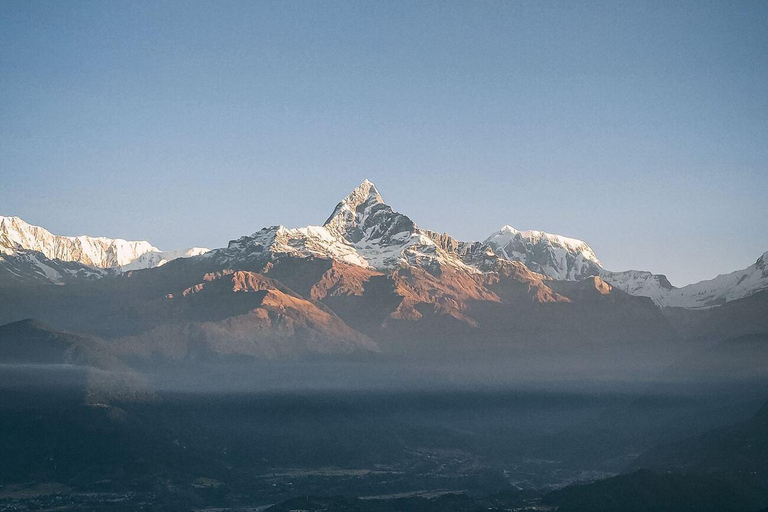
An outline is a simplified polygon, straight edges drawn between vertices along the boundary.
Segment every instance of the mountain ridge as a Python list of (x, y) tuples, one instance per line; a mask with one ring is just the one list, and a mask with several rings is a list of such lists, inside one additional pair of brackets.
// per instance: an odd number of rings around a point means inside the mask
[[(100, 237), (59, 237), (42, 228), (30, 225), (16, 217), (0, 217), (0, 270), (5, 270), (10, 280), (23, 281), (28, 274), (32, 281), (62, 283), (83, 277), (98, 278), (113, 276), (113, 268), (125, 272), (159, 267), (178, 258), (200, 258), (203, 264), (232, 265), (237, 261), (249, 262), (255, 271), (275, 258), (325, 258), (372, 270), (389, 272), (409, 266), (421, 267), (436, 275), (449, 268), (472, 274), (498, 270), (501, 261), (520, 262), (532, 271), (554, 280), (577, 281), (596, 275), (617, 289), (632, 295), (648, 297), (659, 307), (710, 308), (768, 289), (768, 251), (750, 267), (680, 288), (674, 287), (664, 275), (637, 270), (616, 272), (605, 269), (592, 248), (582, 240), (536, 230), (519, 231), (507, 224), (480, 242), (466, 242), (420, 227), (409, 217), (396, 211), (385, 202), (375, 185), (366, 179), (339, 202), (323, 224), (289, 229), (281, 225), (268, 227), (229, 242), (227, 247), (211, 250), (195, 247), (178, 251), (160, 251), (146, 242), (136, 242)], [(69, 268), (61, 262), (80, 263), (83, 267)]]
[(42, 227), (30, 224), (17, 216), (0, 216), (0, 265), (18, 275), (20, 271), (13, 272), (14, 267), (20, 270), (25, 267), (55, 283), (61, 283), (84, 273), (93, 278), (109, 276), (112, 270), (125, 271), (157, 267), (179, 257), (191, 257), (206, 253), (208, 249), (195, 247), (173, 251), (162, 251), (146, 241), (130, 241), (118, 238), (56, 235)]

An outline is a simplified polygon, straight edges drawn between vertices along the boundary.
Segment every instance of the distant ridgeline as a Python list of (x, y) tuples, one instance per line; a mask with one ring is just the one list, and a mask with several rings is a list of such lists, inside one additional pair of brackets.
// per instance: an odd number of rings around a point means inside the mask
[(675, 340), (691, 339), (714, 342), (737, 336), (768, 332), (766, 254), (746, 269), (682, 288), (673, 288), (663, 276), (638, 271), (616, 272), (606, 271), (591, 248), (583, 241), (537, 231), (519, 231), (507, 225), (481, 242), (465, 242), (423, 228), (385, 203), (375, 186), (367, 180), (341, 200), (323, 225), (291, 229), (276, 225), (232, 241), (227, 247), (211, 250), (195, 248), (164, 252), (147, 243), (105, 238), (57, 236), (14, 217), (0, 217), (0, 324), (33, 317), (57, 329), (80, 332), (104, 339), (118, 357), (157, 361), (212, 357), (242, 357), (266, 359), (381, 353), (405, 356), (418, 353), (426, 357), (497, 357), (525, 351), (574, 350), (580, 358), (589, 347), (620, 346), (668, 359)]

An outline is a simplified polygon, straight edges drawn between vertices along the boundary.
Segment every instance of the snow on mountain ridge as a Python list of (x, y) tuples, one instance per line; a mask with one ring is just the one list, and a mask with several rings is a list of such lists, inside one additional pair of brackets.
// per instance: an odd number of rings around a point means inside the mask
[(679, 288), (673, 286), (664, 275), (635, 270), (616, 272), (606, 270), (589, 245), (580, 240), (538, 231), (519, 231), (507, 225), (484, 241), (499, 257), (524, 263), (531, 270), (559, 280), (580, 280), (593, 275), (600, 277), (616, 288), (631, 295), (648, 297), (661, 307), (703, 308), (715, 306), (768, 289), (768, 252), (764, 253), (751, 267)]
[(402, 265), (417, 264), (433, 269), (443, 265), (460, 268), (476, 274), (477, 269), (463, 262), (459, 256), (443, 249), (432, 239), (431, 232), (421, 229), (408, 217), (395, 211), (384, 202), (374, 184), (366, 179), (339, 203), (323, 225), (289, 229), (281, 226), (262, 229), (252, 235), (232, 241), (226, 249), (214, 252), (208, 256), (227, 259), (236, 258), (260, 258), (267, 259), (283, 255), (331, 258), (362, 267), (380, 270), (397, 268)]
[[(27, 223), (22, 218), (0, 216), (0, 254), (10, 257), (29, 251), (40, 253), (47, 259), (65, 262), (73, 262), (100, 269), (128, 269), (149, 268), (163, 264), (171, 259), (201, 254), (208, 249), (194, 248), (177, 251), (161, 251), (146, 241), (132, 241), (102, 237), (54, 235), (44, 228)], [(61, 276), (56, 279), (55, 273), (49, 272), (52, 281), (59, 283)], [(48, 263), (39, 263), (47, 268)], [(33, 258), (39, 262), (41, 258)]]
[[(763, 278), (748, 269), (735, 273), (736, 277), (720, 278), (697, 285), (690, 285), (679, 289), (672, 286), (665, 276), (642, 271), (611, 272), (605, 269), (590, 246), (581, 240), (535, 230), (521, 231), (506, 225), (482, 242), (461, 242), (447, 235), (420, 228), (407, 216), (397, 212), (384, 202), (377, 188), (369, 180), (365, 180), (339, 203), (323, 225), (289, 229), (282, 226), (266, 228), (250, 236), (233, 241), (221, 256), (228, 259), (255, 258), (265, 262), (271, 258), (281, 256), (330, 258), (354, 265), (379, 270), (391, 270), (404, 265), (414, 265), (437, 271), (446, 266), (472, 273), (478, 273), (494, 268), (493, 258), (521, 262), (533, 271), (554, 279), (576, 281), (597, 275), (617, 288), (632, 295), (647, 296), (660, 306), (702, 307), (745, 296), (765, 288)], [(768, 256), (760, 259), (764, 266)]]
[(665, 305), (666, 298), (672, 290), (676, 289), (664, 275), (650, 273), (652, 272), (634, 270), (613, 272), (602, 269), (600, 274), (601, 278), (608, 282), (613, 286), (631, 295), (650, 297), (659, 306)]
[(764, 252), (755, 263), (744, 269), (720, 275), (711, 280), (707, 280), (674, 289), (663, 300), (662, 305), (666, 306), (692, 308), (700, 308), (720, 305), (729, 301), (745, 297), (764, 290), (768, 290), (768, 252)]
[(671, 285), (665, 276), (641, 271), (608, 272), (604, 270), (601, 277), (621, 290), (631, 294), (650, 297), (657, 305), (665, 307), (678, 307), (691, 309), (706, 308), (721, 305), (732, 300), (740, 299), (761, 291), (768, 290), (768, 251), (758, 258), (754, 264), (746, 268), (678, 288)]
[(150, 251), (141, 255), (136, 259), (126, 265), (120, 267), (123, 272), (159, 267), (173, 260), (180, 258), (188, 258), (198, 256), (207, 253), (210, 249), (197, 247), (171, 251)]
[[(344, 236), (349, 228), (357, 224), (361, 224), (365, 222), (365, 215), (370, 212), (371, 207), (378, 204), (384, 204), (384, 201), (373, 183), (366, 178), (360, 186), (356, 187), (349, 195), (339, 202), (333, 212), (323, 225), (331, 232), (338, 235)], [(359, 213), (358, 209), (365, 205), (363, 211)]]
[(577, 281), (597, 275), (618, 289), (630, 294), (649, 297), (658, 305), (692, 308), (711, 307), (768, 289), (768, 251), (749, 268), (680, 288), (674, 288), (664, 276), (642, 271), (611, 272), (605, 269), (590, 246), (581, 240), (535, 230), (520, 231), (506, 224), (483, 242), (461, 242), (446, 234), (441, 234), (418, 227), (409, 217), (395, 211), (386, 203), (373, 183), (366, 179), (338, 204), (323, 225), (292, 228), (273, 226), (230, 242), (227, 247), (210, 251), (198, 247), (176, 251), (161, 251), (144, 241), (135, 242), (101, 237), (66, 237), (54, 235), (43, 228), (31, 225), (16, 217), (0, 217), (0, 269), (21, 280), (25, 271), (34, 279), (62, 283), (74, 277), (98, 278), (115, 272), (157, 267), (177, 258), (214, 258), (225, 266), (249, 260), (257, 266), (279, 256), (328, 258), (365, 268), (387, 271), (406, 266), (418, 266), (436, 274), (447, 268), (476, 274), (497, 269), (502, 260), (519, 261), (533, 271), (553, 279)]
[(556, 279), (567, 280), (578, 280), (594, 275), (598, 275), (601, 268), (601, 263), (589, 245), (584, 241), (536, 230), (520, 231), (508, 225), (506, 225), (490, 236), (484, 241), (498, 256), (509, 260), (522, 262), (532, 270)]
[(128, 264), (146, 252), (159, 250), (146, 241), (131, 241), (103, 237), (75, 236), (66, 236), (54, 235), (44, 228), (27, 223), (18, 217), (0, 217), (0, 231), (5, 235), (4, 239), (14, 245), (2, 247), (7, 255), (17, 249), (24, 249), (40, 252), (48, 258), (66, 261), (76, 261), (89, 266), (100, 268), (113, 268)]

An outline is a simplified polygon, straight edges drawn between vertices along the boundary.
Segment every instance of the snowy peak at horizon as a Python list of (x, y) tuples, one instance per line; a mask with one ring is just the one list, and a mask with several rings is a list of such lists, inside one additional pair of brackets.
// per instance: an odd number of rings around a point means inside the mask
[(444, 250), (433, 239), (432, 233), (421, 229), (406, 215), (396, 212), (384, 201), (374, 184), (366, 179), (348, 195), (339, 202), (323, 225), (298, 228), (287, 228), (280, 226), (265, 228), (251, 235), (230, 242), (227, 248), (221, 251), (216, 251), (208, 257), (220, 257), (225, 260), (239, 257), (268, 259), (285, 255), (296, 257), (317, 257), (334, 259), (350, 264), (378, 270), (390, 270), (405, 265), (415, 264), (432, 268), (444, 265), (464, 268), (470, 271), (477, 271), (466, 264), (456, 255)]
[(537, 243), (542, 240), (546, 240), (554, 245), (562, 247), (574, 252), (581, 252), (585, 258), (597, 264), (602, 265), (592, 249), (585, 241), (560, 235), (537, 230), (530, 230), (520, 231), (509, 225), (504, 225), (497, 234), (503, 235), (507, 234), (513, 237), (518, 235), (522, 238), (528, 240), (532, 243)]
[[(53, 282), (62, 282), (61, 269), (82, 273), (82, 269), (73, 270), (72, 266), (62, 266), (53, 262), (71, 263), (102, 270), (134, 270), (159, 266), (174, 258), (200, 255), (208, 250), (201, 248), (193, 248), (176, 251), (162, 251), (146, 241), (130, 241), (118, 238), (94, 237), (85, 235), (75, 236), (56, 235), (42, 227), (30, 224), (17, 216), (0, 216), (0, 256), (5, 259), (13, 257), (32, 262)], [(97, 272), (89, 274), (102, 275)]]
[(598, 276), (616, 288), (631, 295), (647, 297), (660, 307), (678, 307), (691, 309), (713, 307), (768, 289), (768, 252), (764, 253), (754, 264), (747, 268), (679, 288), (672, 285), (665, 275), (637, 270), (615, 272), (605, 269), (589, 245), (581, 240), (535, 230), (521, 231), (507, 225), (484, 241), (501, 258), (522, 262), (531, 270), (559, 280), (581, 280), (593, 275)]
[(360, 186), (356, 187), (351, 193), (338, 203), (332, 214), (328, 218), (323, 225), (332, 232), (346, 233), (349, 228), (358, 224), (361, 219), (358, 216), (358, 209), (363, 212), (368, 211), (376, 205), (385, 203), (374, 184), (367, 179), (365, 179)]
[(678, 288), (671, 285), (664, 275), (643, 271), (603, 272), (603, 278), (619, 289), (633, 295), (650, 297), (657, 305), (665, 307), (678, 307), (692, 309), (715, 307), (768, 289), (768, 250), (758, 258), (755, 263), (746, 268)]
[(391, 243), (395, 237), (400, 242), (415, 232), (417, 228), (411, 219), (404, 215), (395, 211), (387, 204), (383, 200), (374, 184), (366, 179), (338, 204), (323, 226), (331, 235), (345, 239), (354, 245), (365, 241), (378, 245)]
[(408, 267), (419, 267), (437, 276), (446, 270), (477, 274), (497, 271), (509, 261), (521, 263), (532, 271), (554, 280), (577, 281), (596, 275), (623, 292), (649, 298), (658, 305), (691, 308), (712, 307), (768, 289), (768, 251), (748, 268), (676, 289), (663, 275), (637, 270), (614, 272), (604, 269), (596, 254), (585, 241), (537, 230), (520, 231), (507, 224), (481, 242), (462, 242), (450, 236), (419, 227), (410, 217), (396, 211), (385, 202), (374, 184), (366, 179), (339, 202), (323, 224), (296, 228), (271, 226), (229, 242), (227, 247), (211, 251), (196, 247), (174, 251), (161, 251), (146, 241), (131, 241), (101, 237), (55, 235), (41, 227), (31, 225), (17, 217), (0, 217), (0, 271), (16, 282), (66, 283), (76, 279), (98, 279), (134, 270), (156, 268), (178, 258), (203, 258), (224, 268), (258, 268), (279, 257), (329, 259), (385, 273)]
[(210, 249), (198, 247), (192, 247), (184, 249), (168, 251), (150, 251), (143, 254), (128, 264), (121, 267), (122, 272), (159, 267), (169, 262), (179, 258), (189, 258), (202, 255), (210, 251)]
[(531, 270), (555, 279), (566, 280), (579, 280), (594, 275), (600, 275), (602, 264), (590, 246), (584, 241), (559, 235), (536, 230), (520, 231), (509, 225), (505, 225), (498, 231), (489, 236), (484, 242), (500, 257), (509, 260), (522, 262)]
[(660, 306), (706, 307), (749, 295), (768, 288), (768, 273), (758, 269), (761, 259), (753, 267), (711, 280), (680, 288), (673, 287), (665, 276), (637, 270), (614, 272), (604, 269), (597, 255), (585, 241), (537, 230), (520, 231), (507, 224), (481, 242), (464, 242), (456, 240), (446, 233), (442, 234), (419, 227), (407, 216), (393, 210), (384, 200), (374, 184), (366, 179), (339, 203), (323, 225), (289, 229), (282, 226), (274, 226), (231, 242), (228, 248), (213, 252), (210, 256), (222, 257), (222, 261), (234, 261), (244, 258), (266, 262), (279, 256), (328, 258), (350, 264), (385, 272), (404, 266), (419, 266), (438, 273), (447, 267), (472, 273), (481, 273), (496, 268), (498, 260), (521, 262), (532, 271), (556, 280), (578, 281), (594, 276), (600, 277), (618, 289), (629, 294), (648, 297)]
[(128, 264), (146, 252), (159, 250), (146, 241), (132, 241), (103, 237), (54, 235), (44, 228), (30, 224), (18, 217), (8, 217), (0, 216), (0, 249), (5, 254), (11, 254), (20, 250), (29, 250), (39, 252), (49, 259), (80, 263), (101, 269), (120, 267)]

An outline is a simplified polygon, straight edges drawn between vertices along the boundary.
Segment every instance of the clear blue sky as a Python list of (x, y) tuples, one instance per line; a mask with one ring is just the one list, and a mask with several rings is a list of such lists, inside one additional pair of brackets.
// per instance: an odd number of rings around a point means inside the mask
[(376, 183), (385, 200), (423, 226), (466, 239), (481, 239), (504, 224), (559, 233), (588, 240), (608, 269), (643, 269), (666, 273), (677, 286), (747, 266), (768, 248), (768, 1), (585, 2), (414, 2), (213, 2), (18, 2), (0, 1), (0, 215), (16, 215), (61, 234), (88, 234), (148, 240), (165, 249), (194, 245), (214, 247), (266, 225), (321, 223), (343, 195), (367, 177)]

